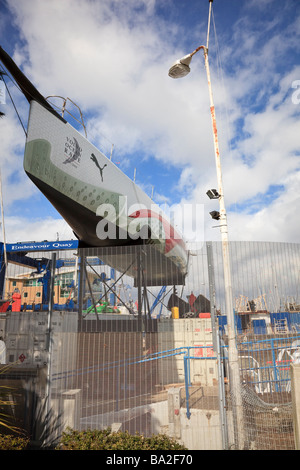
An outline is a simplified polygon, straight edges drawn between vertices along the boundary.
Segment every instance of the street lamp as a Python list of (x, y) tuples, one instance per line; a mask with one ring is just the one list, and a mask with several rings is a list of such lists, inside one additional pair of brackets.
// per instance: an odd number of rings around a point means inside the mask
[[(244, 445), (243, 414), (239, 367), (238, 360), (238, 354), (236, 341), (235, 326), (232, 291), (232, 285), (229, 248), (227, 218), (225, 206), (220, 156), (216, 120), (211, 83), (208, 56), (208, 45), (209, 27), (208, 25), (207, 46), (201, 45), (191, 53), (176, 61), (169, 70), (169, 76), (172, 78), (181, 78), (186, 76), (190, 71), (190, 65), (192, 58), (198, 51), (202, 50), (204, 55), (210, 102), (210, 107), (214, 146), (214, 150), (216, 167), (218, 184), (218, 195), (220, 211), (217, 218), (220, 222), (224, 276), (225, 300), (228, 334), (228, 358), (230, 377), (230, 387), (236, 413), (237, 446), (241, 449)], [(210, 0), (209, 19), (210, 20), (212, 0)]]

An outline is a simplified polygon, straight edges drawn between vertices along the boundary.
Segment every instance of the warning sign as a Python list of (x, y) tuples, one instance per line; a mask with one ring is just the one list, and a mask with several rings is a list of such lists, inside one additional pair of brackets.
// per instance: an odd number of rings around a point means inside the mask
[(20, 362), (22, 362), (23, 363), (26, 358), (26, 356), (22, 353), (19, 357)]

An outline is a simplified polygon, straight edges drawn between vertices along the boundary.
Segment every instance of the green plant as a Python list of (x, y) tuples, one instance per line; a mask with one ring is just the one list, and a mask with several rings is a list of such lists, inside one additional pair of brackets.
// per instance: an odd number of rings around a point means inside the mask
[[(8, 440), (2, 440), (0, 445), (9, 446), (9, 441), (15, 444), (24, 442), (29, 442), (32, 448), (54, 448), (57, 443), (61, 425), (61, 420), (62, 414), (57, 414), (49, 405), (49, 399), (40, 399), (33, 390), (30, 396), (30, 400), (27, 400), (27, 406), (24, 411), (32, 416), (32, 425), (31, 429), (26, 431), (17, 425), (17, 419), (14, 412), (17, 406), (18, 402), (17, 396), (18, 390), (10, 386), (0, 385), (0, 435), (5, 439), (8, 434)], [(15, 365), (19, 363), (17, 362), (0, 366), (0, 373), (5, 379), (5, 374)], [(27, 433), (30, 433), (30, 440), (27, 439)]]
[[(0, 388), (0, 450), (22, 450), (26, 449), (29, 443), (29, 438), (25, 435), (24, 430), (17, 426), (12, 423), (15, 421), (12, 411), (16, 404), (12, 397), (14, 389), (5, 385), (1, 385)], [(0, 374), (4, 374), (9, 371), (13, 364), (9, 364), (0, 367)]]
[(173, 439), (163, 434), (153, 435), (150, 437), (145, 437), (140, 434), (131, 435), (127, 431), (123, 432), (114, 432), (112, 433), (110, 428), (102, 430), (93, 430), (79, 431), (68, 429), (63, 433), (57, 448), (59, 450), (185, 450), (186, 448)]
[(34, 444), (35, 448), (45, 448), (51, 449), (55, 447), (58, 441), (58, 437), (60, 433), (61, 425), (62, 413), (56, 413), (49, 405), (49, 397), (47, 397), (43, 400), (38, 397), (35, 393), (33, 393), (34, 411), (34, 423), (32, 429), (32, 434), (35, 439)]
[(25, 450), (27, 447), (29, 443), (29, 439), (25, 437), (16, 436), (12, 435), (4, 435), (0, 434), (0, 450)]
[[(0, 427), (7, 431), (7, 430), (13, 433), (19, 433), (20, 435), (24, 431), (17, 426), (12, 424), (12, 415), (6, 412), (7, 409), (10, 410), (15, 406), (15, 402), (11, 399), (13, 388), (2, 385), (0, 387)], [(0, 374), (4, 374), (11, 368), (13, 364), (9, 364), (4, 366), (0, 368)]]

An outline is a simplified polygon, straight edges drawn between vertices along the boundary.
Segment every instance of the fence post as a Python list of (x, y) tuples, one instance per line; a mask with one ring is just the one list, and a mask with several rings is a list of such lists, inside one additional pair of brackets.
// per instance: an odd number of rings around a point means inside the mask
[(51, 266), (51, 274), (49, 290), (48, 307), (48, 314), (47, 337), (47, 349), (48, 353), (47, 372), (47, 383), (46, 385), (47, 389), (46, 393), (47, 403), (47, 412), (49, 413), (51, 406), (51, 398), (52, 376), (52, 359), (53, 333), (52, 328), (53, 306), (54, 282), (55, 278), (56, 262), (56, 253), (52, 253)]
[(278, 380), (279, 380), (277, 371), (277, 367), (275, 353), (274, 341), (275, 340), (271, 339), (271, 344), (272, 356), (272, 360), (274, 373), (275, 391), (278, 392), (279, 390)]
[(293, 417), (295, 444), (295, 450), (300, 450), (300, 364), (291, 364), (291, 370), (290, 368), (291, 378), (291, 388), (293, 413)]
[(219, 398), (219, 405), (221, 429), (222, 441), (223, 449), (228, 449), (228, 431), (226, 411), (225, 386), (224, 385), (224, 362), (220, 344), (220, 334), (219, 327), (217, 322), (216, 309), (215, 284), (214, 270), (212, 246), (210, 241), (206, 243), (207, 251), (208, 274), (209, 282), (210, 304), (212, 329), (213, 343), (213, 348), (217, 355), (218, 378)]
[(189, 372), (188, 370), (189, 366), (189, 362), (190, 360), (188, 356), (184, 356), (184, 370), (185, 384), (186, 402), (186, 406), (187, 410), (186, 414), (188, 419), (190, 419), (191, 414), (189, 406)]

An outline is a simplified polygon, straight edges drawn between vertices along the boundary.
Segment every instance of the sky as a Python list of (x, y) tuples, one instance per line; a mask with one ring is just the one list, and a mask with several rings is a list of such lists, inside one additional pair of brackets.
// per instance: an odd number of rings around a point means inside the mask
[[(0, 0), (0, 44), (44, 96), (57, 95), (71, 98), (81, 109), (90, 141), (109, 157), (112, 151), (112, 159), (131, 179), (136, 175), (136, 183), (165, 210), (179, 210), (185, 204), (193, 208), (192, 218), (203, 240), (220, 240), (220, 228), (208, 213), (218, 209), (218, 201), (208, 199), (206, 190), (217, 187), (217, 180), (207, 81), (202, 51), (195, 55), (191, 63), (191, 73), (184, 78), (175, 80), (167, 75), (172, 63), (207, 42), (209, 0)], [(214, 0), (209, 41), (209, 60), (218, 131), (225, 201), (227, 212), (229, 240), (242, 241), (299, 242), (300, 222), (300, 0)], [(26, 100), (8, 78), (4, 77), (20, 119), (1, 81), (0, 111), (6, 114), (0, 120), (0, 156), (6, 239), (7, 243), (19, 241), (65, 240), (75, 237), (68, 225), (26, 175), (23, 168), (25, 136), (20, 120), (26, 129), (29, 107)], [(181, 229), (188, 240), (193, 238), (189, 224)]]

